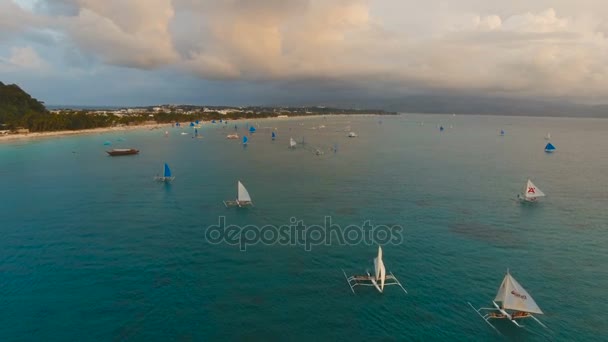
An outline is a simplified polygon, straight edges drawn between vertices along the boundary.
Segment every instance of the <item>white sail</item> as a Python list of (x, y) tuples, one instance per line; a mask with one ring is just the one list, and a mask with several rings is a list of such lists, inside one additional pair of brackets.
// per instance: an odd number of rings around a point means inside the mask
[(507, 273), (499, 289), (494, 301), (498, 302), (502, 302), (502, 308), (507, 309), (520, 311), (539, 314), (543, 314), (543, 313), (534, 300), (526, 290), (508, 273)]
[(545, 194), (528, 179), (528, 180), (525, 187), (523, 192), (523, 196), (526, 198), (536, 198), (545, 196)]
[(239, 180), (238, 185), (238, 201), (241, 202), (251, 202), (251, 199), (249, 194), (247, 190)]
[(545, 137), (546, 140), (550, 140), (551, 139), (551, 135), (552, 134), (548, 133), (547, 134)]
[(380, 288), (382, 292), (385, 282), (386, 276), (386, 272), (385, 267), (383, 263), (382, 256), (382, 250), (380, 246), (379, 247), (378, 252), (378, 256), (374, 259), (375, 273), (375, 279), (380, 282)]
[(295, 147), (297, 143), (296, 142), (293, 138), (290, 138), (290, 147)]

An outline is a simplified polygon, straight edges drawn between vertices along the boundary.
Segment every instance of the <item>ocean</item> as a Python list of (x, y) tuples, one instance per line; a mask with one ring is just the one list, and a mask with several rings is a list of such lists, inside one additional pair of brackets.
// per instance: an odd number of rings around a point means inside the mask
[[(608, 332), (603, 316), (607, 307), (608, 265), (608, 119), (406, 114), (394, 116), (336, 116), (248, 121), (257, 127), (247, 146), (224, 137), (235, 132), (234, 124), (204, 124), (195, 140), (190, 127), (160, 129), (0, 143), (0, 341), (118, 341), (303, 340), (483, 341), (496, 340), (555, 341), (590, 341), (606, 339)], [(387, 226), (391, 241), (382, 240), (384, 263), (409, 292), (388, 285), (381, 294), (372, 287), (357, 287), (353, 295), (344, 276), (372, 271), (378, 243), (348, 238), (318, 244), (318, 236), (309, 236), (309, 243), (276, 241), (273, 236), (256, 239), (256, 227), (289, 225), (295, 222), (321, 226), (320, 235), (328, 218), (337, 227), (336, 236), (355, 225)], [(527, 320), (525, 329), (497, 321), (498, 335), (467, 304), (489, 307), (508, 269), (545, 313), (537, 316), (548, 328)], [(223, 218), (226, 224), (249, 228), (248, 245), (210, 240), (209, 229)], [(538, 203), (524, 206), (515, 200), (528, 178), (548, 195)], [(247, 187), (255, 205), (250, 208), (226, 208), (222, 201), (235, 198), (239, 180)], [(107, 157), (105, 140), (115, 148), (130, 147), (142, 150), (138, 156)], [(176, 179), (170, 185), (153, 181), (167, 161)], [(547, 132), (558, 151), (551, 154), (544, 153)], [(247, 122), (237, 122), (239, 135), (247, 134)], [(300, 143), (294, 150), (287, 148), (290, 136)], [(276, 128), (277, 138), (272, 142), (270, 131)], [(349, 130), (359, 135), (348, 139)]]

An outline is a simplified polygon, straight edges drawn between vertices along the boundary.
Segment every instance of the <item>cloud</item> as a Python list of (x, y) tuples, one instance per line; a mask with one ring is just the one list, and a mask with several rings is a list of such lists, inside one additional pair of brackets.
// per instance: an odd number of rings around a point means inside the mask
[(8, 57), (0, 57), (0, 71), (6, 72), (27, 71), (43, 71), (47, 69), (48, 65), (45, 61), (41, 59), (37, 53), (32, 47), (27, 46), (25, 47), (14, 47), (10, 49), (10, 53)]
[(14, 34), (24, 32), (30, 24), (34, 22), (36, 17), (31, 13), (25, 10), (12, 1), (0, 1), (0, 42), (3, 38), (5, 39), (10, 37)]
[(174, 11), (171, 0), (130, 0), (126, 1), (112, 0), (42, 0), (37, 3), (38, 16), (46, 21), (47, 26), (65, 35), (67, 41), (76, 46), (84, 52), (100, 59), (103, 63), (114, 65), (146, 69), (153, 69), (168, 65), (177, 61), (178, 56), (173, 47), (172, 37), (169, 31), (169, 25), (174, 16)]
[(608, 6), (589, 0), (582, 0), (582, 5), (574, 6), (571, 2), (540, 0), (531, 5), (528, 1), (463, 0), (457, 4), (431, 0), (425, 2), (392, 0), (121, 0), (39, 0), (33, 11), (24, 10), (10, 1), (0, 4), (0, 32), (23, 32), (27, 30), (52, 30), (65, 50), (74, 49), (105, 64), (146, 70), (161, 69), (209, 80), (302, 84), (311, 88), (339, 84), (369, 95), (388, 93), (396, 95), (419, 91), (468, 92), (496, 95), (531, 96), (567, 96), (581, 98), (608, 95), (608, 67), (603, 64), (608, 56)]

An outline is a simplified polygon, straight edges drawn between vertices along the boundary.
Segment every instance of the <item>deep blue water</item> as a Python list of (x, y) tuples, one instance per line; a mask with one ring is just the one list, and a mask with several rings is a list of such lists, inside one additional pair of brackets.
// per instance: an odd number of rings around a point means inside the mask
[[(161, 129), (14, 142), (0, 145), (0, 341), (69, 341), (106, 340), (124, 341), (213, 340), (406, 340), (487, 341), (501, 338), (466, 305), (489, 306), (508, 267), (546, 313), (538, 317), (550, 328), (546, 330), (532, 322), (520, 330), (504, 322), (496, 324), (507, 340), (545, 341), (600, 340), (608, 337), (608, 328), (604, 321), (608, 283), (608, 157), (608, 120), (482, 116), (407, 115), (380, 117), (337, 117), (255, 121), (259, 126), (246, 148), (224, 136), (235, 131), (233, 126), (208, 125), (199, 130), (202, 140), (178, 134), (182, 131), (171, 127), (168, 139)], [(204, 230), (221, 216), (231, 225), (286, 225), (293, 216), (309, 224), (322, 224), (326, 215), (343, 227), (368, 220), (377, 225), (402, 225), (403, 242), (384, 245), (384, 263), (404, 284), (410, 294), (390, 286), (381, 295), (372, 288), (358, 288), (353, 296), (340, 269), (352, 274), (370, 269), (378, 247), (370, 244), (314, 246), (310, 252), (300, 245), (252, 245), (243, 253), (238, 246), (207, 243)], [(514, 198), (528, 177), (548, 195), (534, 206), (518, 204)], [(221, 201), (235, 198), (237, 179), (248, 187), (256, 207), (245, 209), (226, 209)], [(110, 139), (115, 147), (134, 147), (142, 150), (138, 156), (108, 157), (102, 142)], [(169, 186), (152, 181), (166, 160), (177, 178)], [(551, 132), (555, 154), (543, 152), (546, 132)], [(290, 135), (307, 144), (291, 151), (287, 147)], [(349, 125), (360, 137), (349, 139), (344, 129)], [(278, 138), (273, 143), (268, 127), (277, 127)], [(245, 122), (239, 122), (239, 134), (245, 134)], [(326, 152), (321, 156), (314, 155), (315, 148)], [(441, 134), (437, 128), (440, 123), (447, 129)]]

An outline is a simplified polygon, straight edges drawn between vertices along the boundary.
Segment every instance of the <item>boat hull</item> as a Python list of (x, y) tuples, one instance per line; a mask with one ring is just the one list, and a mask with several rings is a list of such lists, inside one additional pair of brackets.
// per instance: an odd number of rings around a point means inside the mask
[(105, 151), (111, 156), (117, 156), (134, 155), (139, 153), (139, 150), (135, 149), (125, 149), (123, 150), (117, 150)]
[(534, 198), (527, 198), (523, 196), (520, 194), (519, 196), (518, 194), (518, 199), (523, 203), (535, 203), (539, 202), (539, 198), (538, 197)]

